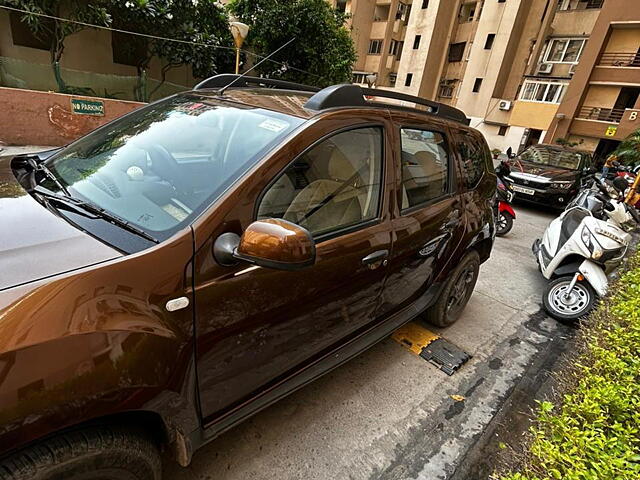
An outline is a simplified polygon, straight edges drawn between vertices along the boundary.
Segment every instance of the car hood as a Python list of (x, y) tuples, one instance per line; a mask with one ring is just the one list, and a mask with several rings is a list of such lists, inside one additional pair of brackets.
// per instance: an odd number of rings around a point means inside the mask
[(532, 179), (536, 176), (538, 180), (547, 181), (575, 181), (578, 175), (578, 172), (574, 170), (570, 170), (523, 161), (516, 159), (511, 162), (511, 174), (516, 178), (520, 176)]
[(10, 165), (12, 157), (0, 157), (0, 290), (12, 287), (95, 264), (121, 256), (122, 254), (76, 228), (44, 207), (25, 191), (14, 176)]

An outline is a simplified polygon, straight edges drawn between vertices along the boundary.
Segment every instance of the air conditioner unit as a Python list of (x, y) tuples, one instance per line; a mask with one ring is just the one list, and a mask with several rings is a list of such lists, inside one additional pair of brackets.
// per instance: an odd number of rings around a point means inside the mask
[(578, 66), (577, 64), (572, 64), (569, 70), (569, 75), (573, 76), (574, 75), (576, 71)]
[(512, 106), (512, 102), (507, 100), (501, 100), (499, 103), (499, 109), (501, 110), (508, 111), (510, 110)]
[(553, 70), (553, 64), (551, 63), (540, 63), (538, 67), (538, 73), (543, 74), (551, 74)]

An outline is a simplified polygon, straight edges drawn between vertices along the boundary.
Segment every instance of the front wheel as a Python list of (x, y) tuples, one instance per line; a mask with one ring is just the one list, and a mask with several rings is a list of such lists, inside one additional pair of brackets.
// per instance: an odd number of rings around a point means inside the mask
[(589, 313), (594, 307), (596, 299), (596, 293), (589, 283), (584, 281), (580, 282), (576, 282), (571, 292), (567, 291), (573, 279), (573, 275), (556, 278), (546, 286), (543, 295), (543, 304), (545, 309), (551, 317), (561, 321), (568, 321), (572, 322), (577, 320)]
[(48, 438), (0, 460), (0, 479), (5, 480), (161, 480), (161, 462), (158, 448), (145, 432), (134, 428), (113, 426), (83, 428)]
[(438, 299), (435, 304), (426, 311), (426, 320), (434, 325), (441, 327), (446, 327), (456, 322), (460, 316), (473, 292), (479, 273), (480, 261), (478, 253), (473, 250), (466, 254), (457, 266), (448, 277)]
[(496, 226), (496, 236), (503, 236), (510, 232), (513, 226), (513, 217), (509, 213), (503, 212), (499, 212), (498, 220)]

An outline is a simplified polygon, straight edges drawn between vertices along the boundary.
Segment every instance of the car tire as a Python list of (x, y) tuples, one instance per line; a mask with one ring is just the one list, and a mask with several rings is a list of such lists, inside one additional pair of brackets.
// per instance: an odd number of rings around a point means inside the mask
[(161, 480), (161, 461), (158, 447), (144, 431), (136, 429), (116, 426), (97, 426), (72, 431), (46, 439), (0, 460), (0, 480)]
[(438, 327), (446, 327), (451, 325), (456, 322), (459, 318), (473, 292), (479, 274), (480, 262), (479, 255), (474, 249), (466, 254), (449, 276), (445, 283), (436, 303), (425, 312), (426, 321)]
[(574, 322), (587, 315), (594, 307), (597, 299), (597, 295), (595, 291), (588, 282), (584, 281), (576, 283), (576, 294), (568, 301), (564, 301), (562, 297), (563, 289), (567, 288), (573, 279), (573, 275), (569, 275), (556, 278), (547, 284), (543, 292), (543, 305), (546, 312), (555, 319), (562, 322)]
[(498, 218), (496, 229), (496, 236), (503, 236), (510, 232), (513, 227), (513, 217), (508, 213), (504, 212), (500, 212)]

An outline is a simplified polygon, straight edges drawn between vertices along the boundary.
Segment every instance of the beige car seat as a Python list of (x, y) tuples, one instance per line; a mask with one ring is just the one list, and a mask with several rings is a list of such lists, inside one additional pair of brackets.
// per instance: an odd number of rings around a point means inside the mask
[[(357, 187), (363, 183), (355, 168), (338, 148), (333, 148), (328, 163), (328, 169), (329, 179), (320, 179), (312, 182), (299, 192), (284, 215), (284, 219), (305, 227), (313, 233), (328, 231), (340, 226), (350, 225), (361, 221), (363, 217), (361, 204), (359, 198), (359, 191)], [(317, 208), (315, 212), (305, 218), (308, 213)]]
[(258, 214), (258, 218), (265, 218), (269, 217), (276, 218), (282, 218), (292, 201), (295, 197), (296, 193), (295, 187), (288, 175), (283, 174), (269, 189), (265, 194), (260, 204)]

